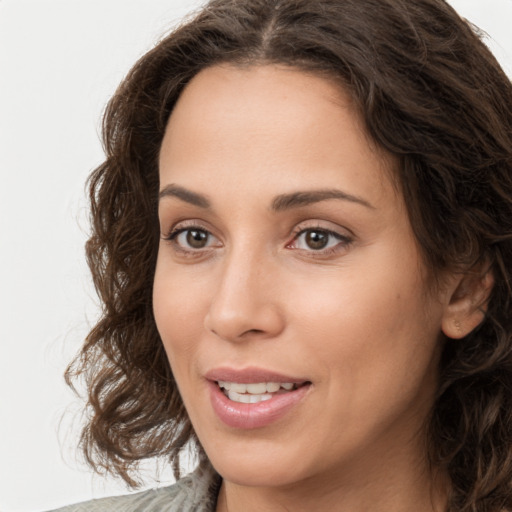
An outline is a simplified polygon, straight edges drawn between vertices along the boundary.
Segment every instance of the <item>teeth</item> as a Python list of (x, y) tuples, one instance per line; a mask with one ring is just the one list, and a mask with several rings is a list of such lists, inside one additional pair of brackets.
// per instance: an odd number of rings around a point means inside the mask
[(224, 381), (218, 381), (218, 386), (228, 391), (231, 389), (231, 383)]
[(237, 393), (246, 393), (247, 391), (247, 386), (246, 384), (236, 383), (231, 383), (229, 389)]
[(266, 383), (251, 383), (253, 384), (248, 384), (246, 385), (247, 391), (248, 393), (253, 394), (262, 394), (266, 393), (267, 389), (267, 387)]
[(242, 394), (232, 390), (228, 391), (228, 396), (230, 400), (241, 403), (256, 403), (268, 400), (272, 398), (272, 395), (268, 394)]
[(239, 383), (224, 381), (218, 381), (218, 385), (226, 391), (233, 391), (238, 394), (263, 395), (277, 392), (281, 388), (288, 391), (292, 390), (296, 386), (292, 383), (265, 382), (259, 383)]

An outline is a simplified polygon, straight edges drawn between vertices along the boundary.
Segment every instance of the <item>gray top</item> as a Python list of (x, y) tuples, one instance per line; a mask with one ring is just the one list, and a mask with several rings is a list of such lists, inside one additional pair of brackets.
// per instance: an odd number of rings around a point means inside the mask
[(149, 490), (129, 495), (98, 499), (67, 506), (50, 512), (215, 512), (217, 497), (221, 482), (220, 476), (210, 467), (198, 467), (193, 473), (181, 479), (172, 486)]

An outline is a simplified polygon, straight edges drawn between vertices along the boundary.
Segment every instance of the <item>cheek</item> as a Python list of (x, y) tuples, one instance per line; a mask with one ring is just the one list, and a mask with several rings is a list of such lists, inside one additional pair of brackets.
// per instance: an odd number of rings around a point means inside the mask
[(186, 271), (175, 272), (168, 266), (159, 263), (156, 268), (153, 292), (153, 305), (155, 321), (171, 365), (173, 371), (177, 370), (177, 365), (190, 359), (203, 330), (203, 322), (207, 309), (207, 295), (202, 284), (197, 280), (188, 278)]
[(294, 335), (297, 340), (302, 340), (312, 360), (320, 361), (334, 378), (351, 379), (351, 386), (365, 386), (369, 382), (382, 383), (402, 378), (407, 379), (406, 374), (416, 372), (420, 379), (437, 349), (440, 327), (440, 311), (423, 297), (423, 286), (416, 270), (418, 261), (414, 258), (409, 267), (401, 267), (393, 264), (396, 260), (391, 258), (390, 265), (367, 265), (358, 269), (353, 265), (335, 275), (326, 275), (309, 283), (306, 293), (302, 293), (289, 282), (289, 310), (294, 315), (290, 325), (295, 330)]
[[(436, 321), (426, 317), (424, 303), (412, 289), (407, 294), (407, 286), (402, 287), (399, 294), (397, 278), (392, 292), (389, 286), (366, 288), (336, 287), (329, 302), (326, 298), (328, 294), (324, 294), (320, 306), (315, 295), (310, 296), (311, 303), (316, 303), (311, 316), (302, 315), (302, 331), (309, 340), (307, 347), (307, 357), (320, 373), (322, 384), (331, 402), (331, 425), (343, 425), (350, 440), (358, 439), (360, 435), (379, 432), (398, 418), (421, 418), (426, 416), (437, 385), (438, 347)], [(338, 442), (335, 437), (333, 447)], [(305, 305), (295, 310), (304, 309)]]

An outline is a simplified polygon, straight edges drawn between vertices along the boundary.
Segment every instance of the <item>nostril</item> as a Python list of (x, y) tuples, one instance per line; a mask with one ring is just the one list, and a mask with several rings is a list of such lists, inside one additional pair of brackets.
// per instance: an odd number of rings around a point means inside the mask
[(235, 304), (220, 293), (212, 303), (204, 319), (203, 325), (206, 330), (217, 337), (227, 341), (244, 341), (253, 338), (277, 337), (284, 327), (284, 317), (274, 305), (266, 300), (239, 301)]

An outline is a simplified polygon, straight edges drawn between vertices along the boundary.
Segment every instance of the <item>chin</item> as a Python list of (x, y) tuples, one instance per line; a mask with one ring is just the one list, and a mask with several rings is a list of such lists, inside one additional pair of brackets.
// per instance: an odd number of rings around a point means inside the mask
[(276, 466), (273, 461), (269, 461), (263, 464), (255, 463), (252, 461), (241, 463), (238, 460), (234, 463), (226, 463), (219, 466), (214, 466), (217, 472), (221, 475), (223, 479), (239, 486), (252, 487), (282, 487), (292, 485), (301, 479), (296, 475), (290, 473), (290, 467), (286, 467)]
[(283, 449), (282, 443), (277, 450), (270, 442), (250, 444), (245, 441), (240, 448), (233, 444), (226, 443), (226, 448), (219, 454), (219, 444), (211, 454), (207, 453), (212, 464), (218, 473), (226, 480), (238, 485), (252, 487), (279, 487), (291, 485), (307, 477), (307, 470), (303, 466), (305, 462), (303, 456), (295, 451), (287, 453)]

